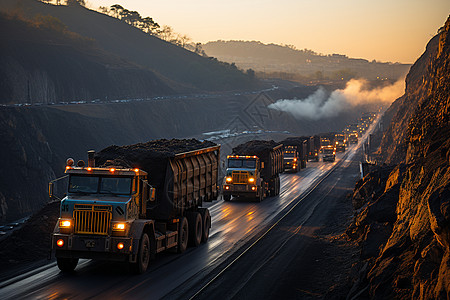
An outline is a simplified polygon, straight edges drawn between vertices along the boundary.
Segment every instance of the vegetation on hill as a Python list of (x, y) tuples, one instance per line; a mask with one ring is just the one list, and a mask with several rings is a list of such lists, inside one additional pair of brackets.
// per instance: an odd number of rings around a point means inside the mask
[[(125, 9), (121, 11), (119, 16), (127, 16), (123, 19), (118, 19), (113, 16), (85, 8), (79, 1), (70, 1), (70, 5), (57, 5), (44, 3), (37, 0), (0, 0), (0, 10), (13, 10), (22, 9), (25, 16), (31, 19), (37, 14), (50, 15), (60, 20), (70, 31), (75, 32), (85, 37), (95, 40), (96, 46), (106, 51), (114, 54), (141, 67), (153, 70), (167, 78), (182, 85), (191, 90), (201, 90), (214, 91), (256, 89), (262, 84), (256, 80), (252, 72), (246, 72), (229, 63), (221, 62), (216, 59), (204, 57), (200, 48), (194, 53), (196, 45), (191, 52), (180, 46), (187, 43), (178, 37), (176, 43), (166, 42), (161, 37), (146, 33), (145, 25), (140, 21), (145, 19), (152, 23), (148, 17), (143, 17), (139, 14)], [(166, 38), (172, 41), (170, 34), (166, 33)], [(154, 22), (154, 28), (158, 24)], [(119, 13), (116, 8), (117, 17)], [(68, 4), (63, 1), (61, 4)]]

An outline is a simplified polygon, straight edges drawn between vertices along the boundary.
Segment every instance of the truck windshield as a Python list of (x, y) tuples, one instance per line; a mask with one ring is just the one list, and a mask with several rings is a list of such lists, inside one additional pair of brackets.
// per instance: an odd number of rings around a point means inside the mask
[(255, 169), (256, 167), (256, 160), (254, 159), (229, 159), (228, 162), (228, 168), (238, 168)]
[(83, 193), (90, 194), (97, 193), (104, 194), (108, 194), (131, 195), (131, 189), (132, 177), (121, 177), (99, 176), (93, 176), (71, 175), (69, 182), (69, 186), (68, 193)]
[(333, 154), (334, 153), (334, 149), (323, 149), (323, 153), (326, 154)]
[(295, 151), (285, 151), (284, 153), (284, 157), (290, 158), (295, 157)]

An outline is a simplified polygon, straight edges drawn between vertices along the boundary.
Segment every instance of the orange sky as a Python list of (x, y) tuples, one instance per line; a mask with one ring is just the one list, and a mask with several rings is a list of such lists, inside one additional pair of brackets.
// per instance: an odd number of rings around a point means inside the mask
[(445, 22), (450, 13), (450, 0), (379, 0), (375, 1), (359, 0), (259, 0), (170, 0), (158, 1), (136, 0), (87, 0), (89, 7), (108, 6), (114, 4), (119, 4), (130, 10), (136, 10), (143, 16), (150, 16), (161, 25), (169, 25), (177, 32), (191, 37), (193, 41), (202, 43), (215, 40), (256, 40), (264, 43), (291, 44), (300, 49), (306, 48), (323, 54), (340, 53), (351, 57), (372, 60), (412, 63), (422, 54), (428, 41)]

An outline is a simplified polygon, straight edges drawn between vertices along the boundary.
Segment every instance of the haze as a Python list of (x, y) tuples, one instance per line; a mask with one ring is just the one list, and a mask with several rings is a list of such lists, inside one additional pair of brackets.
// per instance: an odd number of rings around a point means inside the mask
[(151, 1), (137, 0), (87, 0), (88, 6), (95, 8), (119, 4), (130, 10), (137, 10), (142, 16), (150, 16), (160, 24), (172, 26), (176, 32), (188, 35), (194, 41), (203, 43), (216, 40), (256, 40), (264, 43), (291, 44), (300, 49), (307, 48), (323, 54), (340, 53), (352, 57), (373, 60), (412, 63), (423, 53), (424, 47), (445, 21), (450, 11), (450, 2), (446, 0), (399, 0), (395, 1), (389, 0), (370, 1), (350, 0), (341, 1), (331, 0), (312, 1), (298, 0), (235, 0), (221, 1), (193, 0), (189, 1), (181, 0)]

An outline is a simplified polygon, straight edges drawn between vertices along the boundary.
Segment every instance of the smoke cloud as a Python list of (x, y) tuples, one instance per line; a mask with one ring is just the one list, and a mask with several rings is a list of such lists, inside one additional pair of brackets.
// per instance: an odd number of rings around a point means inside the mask
[(334, 91), (329, 94), (325, 89), (321, 87), (305, 99), (281, 99), (274, 103), (268, 106), (269, 108), (290, 113), (297, 119), (308, 119), (315, 120), (337, 116), (340, 112), (351, 109), (357, 106), (371, 104), (388, 105), (403, 94), (405, 89), (405, 83), (404, 79), (398, 81), (391, 85), (381, 87), (372, 89), (367, 89), (368, 82), (364, 80), (359, 80), (353, 79), (347, 82), (345, 89), (339, 89)]

